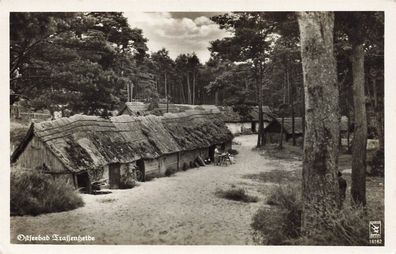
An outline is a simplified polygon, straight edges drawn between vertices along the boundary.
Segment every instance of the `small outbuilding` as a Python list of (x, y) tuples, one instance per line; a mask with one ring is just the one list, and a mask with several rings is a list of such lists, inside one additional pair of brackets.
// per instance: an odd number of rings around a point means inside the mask
[(38, 123), (33, 123), (24, 139), (11, 156), (11, 162), (17, 168), (35, 170), (42, 170), (51, 175), (63, 178), (70, 184), (78, 188), (83, 188), (90, 193), (91, 183), (95, 181), (105, 181), (110, 188), (120, 188), (126, 178), (139, 176), (143, 181), (146, 176), (160, 176), (165, 174), (168, 169), (174, 171), (194, 167), (194, 161), (199, 157), (205, 159), (213, 156), (215, 146), (219, 145), (230, 150), (233, 136), (218, 115), (202, 111), (186, 111), (186, 112), (161, 116), (142, 116), (138, 117), (123, 115), (107, 119), (96, 116), (76, 115), (71, 117)]
[[(268, 142), (273, 143), (279, 142), (281, 132), (282, 124), (282, 118), (274, 118), (272, 122), (267, 125), (264, 130), (266, 137)], [(291, 139), (293, 134), (292, 118), (286, 117), (284, 118), (283, 133), (283, 138), (286, 142), (287, 141)], [(294, 134), (296, 138), (299, 138), (303, 136), (303, 130), (302, 117), (295, 117), (294, 120)]]

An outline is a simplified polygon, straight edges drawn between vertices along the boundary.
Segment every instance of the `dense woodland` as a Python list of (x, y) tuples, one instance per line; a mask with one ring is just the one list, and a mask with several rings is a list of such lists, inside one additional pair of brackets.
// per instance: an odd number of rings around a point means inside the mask
[[(359, 205), (365, 205), (366, 144), (368, 135), (380, 139), (380, 152), (384, 149), (383, 129), (384, 119), (384, 12), (350, 12), (302, 13), (238, 12), (215, 16), (210, 19), (233, 35), (210, 43), (211, 58), (205, 64), (192, 52), (171, 59), (166, 48), (149, 54), (143, 30), (130, 26), (122, 13), (12, 13), (10, 17), (10, 87), (14, 93), (27, 98), (28, 105), (32, 110), (47, 109), (51, 112), (68, 109), (73, 113), (102, 114), (120, 108), (127, 99), (126, 86), (133, 83), (133, 99), (152, 103), (165, 102), (174, 103), (230, 105), (238, 109), (248, 106), (258, 105), (260, 110), (262, 105), (269, 105), (280, 117), (301, 116), (305, 118), (306, 130), (304, 143), (303, 196), (304, 204), (302, 220), (302, 227), (307, 233), (320, 222), (315, 221), (316, 206), (326, 206), (338, 203), (336, 178), (339, 148), (339, 121), (341, 115), (347, 116), (354, 131), (352, 174), (352, 200)], [(258, 148), (266, 143), (261, 122), (257, 143)]]

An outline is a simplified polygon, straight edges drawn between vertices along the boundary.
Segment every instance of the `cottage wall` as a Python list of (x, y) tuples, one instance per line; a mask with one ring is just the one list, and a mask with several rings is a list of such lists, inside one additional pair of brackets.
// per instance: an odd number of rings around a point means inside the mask
[(184, 151), (180, 153), (180, 162), (179, 160), (180, 170), (190, 168), (190, 163), (193, 163), (199, 155), (202, 159), (205, 159), (209, 157), (209, 148), (205, 148), (203, 149), (199, 149), (191, 151)]
[(156, 176), (160, 174), (160, 164), (159, 159), (146, 159), (144, 160), (145, 170), (145, 175), (148, 176)]
[(66, 183), (74, 186), (74, 182), (73, 175), (65, 167), (54, 155), (40, 140), (35, 137), (34, 136), (18, 159), (17, 163), (12, 168), (16, 170), (42, 170), (43, 164), (45, 164), (49, 170), (48, 173), (53, 175), (53, 177), (64, 179)]
[(178, 169), (178, 157), (177, 153), (172, 153), (174, 154), (165, 155), (159, 158), (159, 173), (164, 176), (167, 169), (175, 171), (179, 170)]
[(53, 153), (45, 146), (43, 142), (38, 139), (37, 137), (33, 137), (31, 141), (28, 144), (23, 153), (22, 152), (17, 161), (16, 165), (23, 168), (31, 169), (42, 168), (43, 164), (44, 164), (49, 168), (51, 172), (58, 173), (70, 173), (67, 169)]

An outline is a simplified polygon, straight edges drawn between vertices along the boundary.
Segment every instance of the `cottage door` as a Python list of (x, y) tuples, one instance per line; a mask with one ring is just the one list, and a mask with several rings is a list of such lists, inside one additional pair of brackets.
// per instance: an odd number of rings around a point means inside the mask
[(117, 189), (119, 188), (120, 180), (120, 164), (118, 163), (112, 163), (114, 164), (109, 164), (109, 181), (110, 189)]

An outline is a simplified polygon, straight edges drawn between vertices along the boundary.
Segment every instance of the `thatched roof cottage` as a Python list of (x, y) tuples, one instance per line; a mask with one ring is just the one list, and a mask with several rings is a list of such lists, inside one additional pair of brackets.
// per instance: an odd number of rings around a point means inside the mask
[(24, 140), (16, 149), (11, 157), (11, 162), (16, 164), (19, 168), (38, 169), (43, 169), (49, 174), (63, 177), (76, 187), (81, 188), (90, 188), (90, 182), (102, 179), (106, 179), (111, 188), (120, 188), (120, 179), (136, 170), (143, 181), (146, 175), (163, 175), (168, 169), (177, 170), (184, 169), (194, 166), (194, 162), (199, 155), (203, 159), (213, 156), (214, 145), (221, 145), (226, 149), (231, 148), (232, 135), (217, 115), (202, 111), (187, 111), (182, 113), (173, 114), (169, 113), (162, 116), (145, 116), (135, 117), (127, 115), (123, 115), (106, 119), (96, 116), (75, 115), (71, 117), (32, 124)]
[[(269, 142), (278, 142), (281, 131), (282, 122), (282, 118), (274, 118), (273, 120), (264, 130), (268, 138)], [(292, 117), (285, 117), (284, 120), (283, 130), (284, 140), (289, 141), (292, 136), (293, 131), (292, 124)], [(303, 129), (303, 117), (294, 117), (294, 134), (296, 138), (303, 137), (304, 132)], [(341, 134), (348, 132), (348, 120), (346, 116), (342, 116), (340, 120), (340, 128)]]
[[(258, 132), (259, 118), (259, 110), (257, 106), (248, 108), (245, 113), (240, 112), (236, 111), (233, 107), (229, 106), (218, 106), (223, 120), (226, 124), (226, 125), (230, 130), (233, 134), (237, 134), (244, 133), (247, 129), (254, 133)], [(263, 120), (264, 128), (270, 124), (273, 120), (275, 116), (272, 112), (269, 106), (263, 106)]]
[[(152, 113), (152, 110), (149, 109), (149, 103), (134, 101), (136, 102), (126, 102), (120, 111), (118, 115), (133, 115), (131, 116), (147, 115)], [(177, 113), (184, 112), (190, 110), (201, 110), (207, 111), (211, 113), (221, 113), (217, 106), (213, 105), (200, 105), (180, 104), (176, 104), (168, 103), (168, 113)], [(163, 114), (167, 112), (167, 105), (163, 103), (159, 103), (157, 109)]]
[[(238, 112), (231, 106), (202, 105), (176, 104), (168, 104), (168, 111), (173, 113), (184, 112), (187, 110), (193, 110), (204, 111), (216, 114), (218, 114), (232, 133), (233, 134), (238, 134), (242, 133), (246, 130), (249, 130), (254, 133), (257, 132), (259, 118), (258, 107), (251, 107), (247, 109), (245, 113)], [(149, 108), (149, 104), (141, 102), (126, 102), (124, 106), (120, 111), (119, 115), (133, 115), (131, 116), (147, 115), (152, 113)], [(272, 122), (275, 116), (272, 112), (269, 106), (263, 106), (263, 115), (264, 127), (265, 127)], [(165, 113), (167, 108), (166, 104), (158, 104), (158, 108), (159, 112)]]
[[(282, 118), (274, 118), (272, 122), (267, 125), (264, 130), (265, 133), (268, 141), (270, 143), (279, 141), (279, 136), (281, 132), (282, 124)], [(293, 130), (292, 129), (292, 118), (290, 117), (285, 117), (284, 119), (283, 132), (283, 139), (287, 141), (292, 137)], [(295, 117), (294, 120), (294, 134), (296, 138), (304, 136), (303, 135), (303, 128), (302, 117)]]

